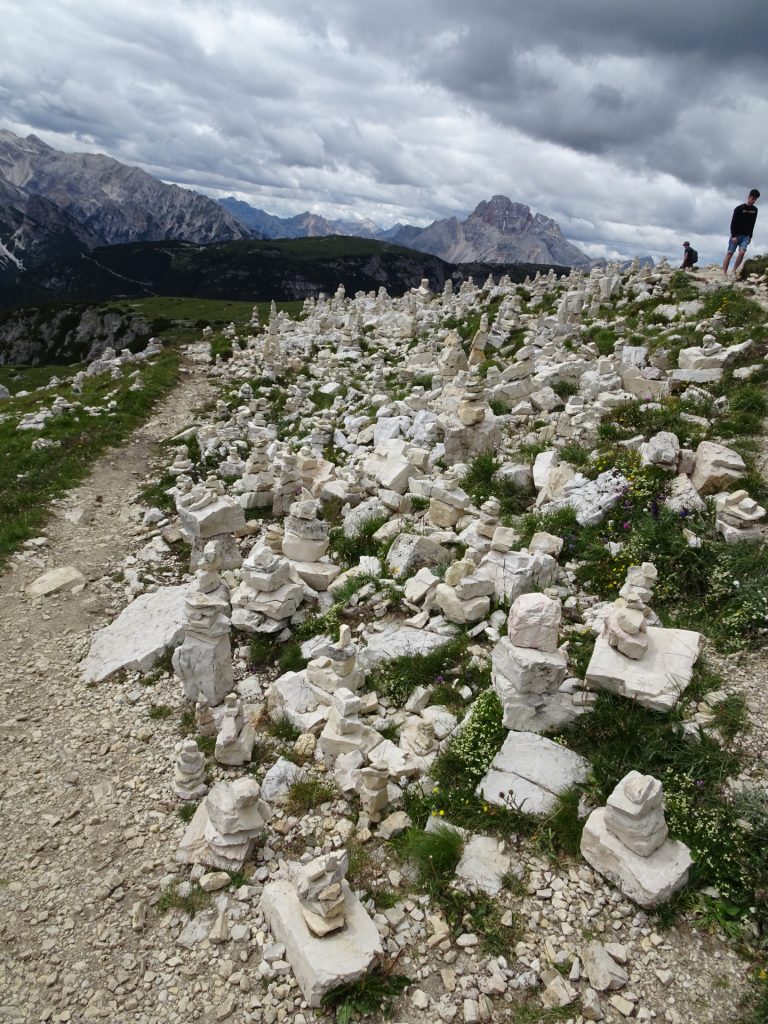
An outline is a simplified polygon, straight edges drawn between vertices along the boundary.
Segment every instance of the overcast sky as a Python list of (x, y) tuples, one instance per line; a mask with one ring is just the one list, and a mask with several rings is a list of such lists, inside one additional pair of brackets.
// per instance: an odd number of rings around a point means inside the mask
[[(465, 217), (479, 201), (500, 193), (558, 220), (567, 237), (593, 256), (644, 253), (681, 259), (681, 241), (688, 237), (704, 258), (722, 260), (732, 208), (754, 187), (763, 189), (768, 205), (768, 0), (473, 0), (156, 0), (1, 0), (0, 125), (24, 136), (32, 132), (60, 150), (102, 152), (168, 180), (220, 197), (234, 195), (281, 217), (308, 210), (332, 217), (367, 216), (386, 227), (398, 221), (422, 224), (450, 215)], [(753, 252), (768, 249), (768, 208), (758, 221)]]

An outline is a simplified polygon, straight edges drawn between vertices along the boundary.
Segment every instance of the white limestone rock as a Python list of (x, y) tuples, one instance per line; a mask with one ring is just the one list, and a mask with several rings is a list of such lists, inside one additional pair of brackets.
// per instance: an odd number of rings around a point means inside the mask
[(575, 785), (586, 781), (590, 765), (586, 759), (559, 744), (531, 732), (511, 732), (493, 761), (489, 770), (478, 786), (478, 794), (490, 802), (502, 806), (511, 806), (531, 814), (547, 814), (552, 810), (559, 795)]
[(624, 968), (613, 959), (604, 945), (596, 941), (591, 941), (581, 951), (581, 958), (584, 969), (592, 988), (598, 992), (621, 989), (628, 984), (629, 978)]
[(345, 927), (340, 931), (321, 938), (312, 934), (305, 920), (295, 885), (289, 880), (277, 880), (266, 885), (261, 900), (261, 906), (274, 937), (285, 946), (286, 958), (290, 964), (303, 995), (310, 1007), (319, 1007), (325, 993), (342, 984), (353, 982), (365, 975), (383, 953), (381, 941), (377, 928), (345, 880), (341, 881)]
[(440, 544), (426, 537), (412, 534), (400, 534), (395, 540), (388, 552), (386, 558), (386, 563), (389, 570), (396, 579), (411, 575), (414, 571), (424, 566), (433, 566), (446, 563), (451, 561), (451, 553)]
[(492, 664), (494, 684), (497, 694), (503, 702), (503, 691), (506, 685), (512, 686), (517, 692), (541, 694), (554, 692), (564, 680), (567, 672), (567, 656), (559, 650), (549, 652), (526, 647), (519, 647), (512, 643), (508, 637), (502, 637), (496, 645), (492, 653)]
[(246, 523), (242, 506), (236, 501), (225, 496), (219, 496), (200, 509), (181, 508), (179, 512), (182, 526), (191, 536), (205, 540), (223, 534), (233, 533), (245, 529)]
[(82, 591), (86, 584), (86, 580), (82, 573), (73, 566), (66, 566), (52, 569), (35, 579), (26, 589), (26, 595), (32, 598), (45, 597), (58, 592), (67, 591), (75, 593)]
[(462, 880), (470, 891), (481, 891), (496, 897), (502, 889), (502, 879), (511, 868), (511, 858), (504, 850), (504, 843), (492, 837), (480, 835), (472, 835), (463, 848), (462, 855), (456, 870), (456, 876)]
[(648, 646), (641, 660), (631, 660), (611, 647), (605, 634), (598, 637), (586, 674), (586, 683), (591, 687), (608, 690), (637, 701), (644, 706), (660, 711), (667, 711), (674, 706), (691, 681), (693, 667), (700, 651), (701, 634), (692, 631), (648, 626), (647, 631)]
[(92, 639), (89, 653), (79, 667), (86, 682), (101, 682), (120, 670), (148, 672), (167, 649), (175, 646), (183, 639), (185, 602), (189, 585), (165, 587), (155, 592), (141, 595), (128, 605), (113, 623), (97, 632)]
[(508, 640), (513, 646), (553, 653), (558, 649), (558, 633), (562, 613), (560, 601), (552, 599), (540, 593), (521, 594), (514, 602), (508, 615)]
[(597, 808), (589, 817), (582, 833), (581, 852), (590, 865), (619, 888), (624, 895), (646, 909), (652, 909), (668, 901), (685, 886), (692, 863), (689, 850), (683, 843), (669, 839), (648, 857), (641, 856), (628, 849), (606, 826), (606, 808)]
[(727, 489), (730, 485), (744, 476), (747, 470), (744, 461), (738, 453), (722, 445), (708, 441), (702, 441), (696, 449), (695, 462), (691, 480), (693, 486), (701, 496)]

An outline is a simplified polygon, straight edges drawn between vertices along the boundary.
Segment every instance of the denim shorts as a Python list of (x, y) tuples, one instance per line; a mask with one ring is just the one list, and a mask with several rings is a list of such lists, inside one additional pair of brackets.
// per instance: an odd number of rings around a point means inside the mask
[(741, 236), (736, 236), (738, 241), (734, 242), (732, 237), (729, 238), (728, 249), (728, 253), (734, 253), (737, 247), (745, 251), (748, 245), (751, 240), (750, 236), (743, 235)]

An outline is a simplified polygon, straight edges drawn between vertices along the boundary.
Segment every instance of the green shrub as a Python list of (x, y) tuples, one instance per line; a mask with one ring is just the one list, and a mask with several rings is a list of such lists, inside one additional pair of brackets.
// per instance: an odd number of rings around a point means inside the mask
[(444, 887), (454, 874), (463, 849), (464, 841), (460, 831), (441, 824), (433, 831), (428, 832), (417, 828), (408, 829), (399, 844), (399, 851), (405, 858), (414, 863), (418, 871), (420, 884), (431, 891)]
[(322, 997), (321, 1004), (325, 1009), (335, 1014), (336, 1024), (348, 1024), (359, 1017), (380, 1014), (384, 1017), (390, 1016), (392, 1002), (412, 981), (406, 976), (393, 973), (396, 961), (390, 961), (388, 965), (378, 966), (358, 980), (337, 987), (328, 992)]
[(374, 556), (379, 553), (380, 545), (373, 539), (373, 535), (390, 519), (389, 514), (382, 515), (372, 515), (359, 524), (353, 537), (346, 535), (342, 527), (336, 527), (330, 530), (330, 548), (339, 560), (348, 567), (357, 566), (362, 556)]
[(469, 720), (449, 746), (452, 758), (461, 762), (464, 767), (463, 775), (469, 783), (478, 782), (490, 767), (491, 762), (507, 737), (507, 730), (502, 723), (502, 709), (501, 704), (495, 692), (489, 689), (479, 695), (471, 708)]
[(307, 776), (296, 779), (290, 786), (288, 797), (288, 806), (291, 813), (296, 814), (302, 814), (310, 811), (322, 804), (333, 800), (336, 795), (336, 791), (332, 785), (314, 776)]
[(501, 514), (522, 513), (529, 505), (532, 497), (531, 492), (521, 489), (511, 480), (494, 478), (501, 465), (492, 453), (486, 452), (475, 456), (468, 465), (467, 473), (461, 478), (461, 486), (477, 505), (481, 505), (491, 497), (497, 498), (501, 505)]
[(377, 691), (390, 699), (396, 706), (401, 707), (416, 688), (420, 686), (429, 686), (437, 682), (442, 682), (450, 670), (460, 671), (466, 660), (465, 655), (470, 642), (464, 634), (459, 634), (431, 652), (421, 655), (405, 655), (390, 659), (378, 666), (370, 673), (367, 683), (369, 689)]

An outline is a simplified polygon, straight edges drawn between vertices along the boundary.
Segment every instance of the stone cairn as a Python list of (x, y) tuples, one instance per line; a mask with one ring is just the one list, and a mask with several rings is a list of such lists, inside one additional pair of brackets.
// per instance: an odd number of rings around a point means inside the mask
[(509, 730), (541, 732), (565, 724), (575, 716), (572, 697), (558, 693), (567, 673), (567, 657), (558, 648), (558, 631), (561, 619), (561, 602), (538, 593), (520, 595), (513, 603), (508, 618), (508, 635), (499, 640), (492, 653), (492, 683), (503, 708), (503, 723)]
[(377, 822), (381, 819), (382, 813), (388, 803), (388, 783), (389, 773), (387, 767), (375, 766), (371, 765), (360, 769), (358, 773), (361, 813), (367, 817), (368, 822)]
[(468, 363), (470, 367), (481, 364), (485, 359), (485, 352), (488, 341), (488, 314), (482, 313), (479, 328), (472, 340)]
[(185, 834), (176, 855), (176, 860), (181, 863), (201, 864), (229, 871), (240, 871), (250, 857), (258, 836), (271, 817), (271, 809), (260, 796), (260, 787), (254, 778), (244, 777), (231, 782), (218, 782), (203, 800)]
[(614, 602), (605, 620), (605, 632), (609, 644), (630, 659), (640, 660), (644, 655), (648, 646), (647, 625), (657, 621), (648, 605), (658, 574), (653, 563), (643, 563), (643, 566), (632, 566), (628, 569), (626, 579), (620, 591), (620, 597)]
[(195, 739), (187, 738), (180, 743), (176, 749), (177, 755), (174, 766), (173, 792), (178, 798), (184, 801), (196, 801), (203, 797), (209, 790), (205, 782), (205, 756), (199, 749)]
[(246, 462), (243, 460), (237, 445), (233, 443), (228, 446), (226, 458), (219, 464), (218, 471), (222, 477), (229, 479), (234, 479), (241, 478), (246, 470)]
[(289, 514), (285, 519), (282, 549), (284, 555), (294, 561), (316, 563), (326, 554), (329, 546), (329, 525), (318, 518), (320, 502), (304, 489), (300, 498), (290, 505)]
[(239, 494), (239, 502), (244, 509), (261, 508), (269, 508), (272, 504), (274, 479), (268, 455), (269, 440), (263, 436), (254, 440), (242, 477), (233, 486), (233, 492)]
[(253, 725), (244, 715), (242, 703), (235, 693), (230, 693), (225, 698), (223, 715), (219, 726), (215, 748), (215, 758), (220, 763), (232, 766), (245, 764), (250, 761), (255, 741), (255, 731)]
[(482, 380), (475, 372), (468, 377), (456, 415), (463, 426), (468, 427), (475, 426), (484, 420), (489, 411), (485, 386)]
[(360, 689), (365, 680), (365, 673), (357, 663), (357, 649), (352, 640), (351, 631), (348, 625), (341, 624), (338, 642), (328, 647), (326, 655), (312, 660), (308, 663), (306, 670), (306, 681), (328, 693), (333, 693), (342, 688), (355, 693)]
[(217, 728), (213, 711), (209, 702), (205, 696), (201, 695), (196, 702), (195, 712), (196, 730), (198, 735), (209, 737), (213, 737), (217, 735)]
[(653, 777), (632, 771), (620, 781), (608, 799), (607, 806), (593, 811), (587, 821), (582, 834), (581, 852), (590, 865), (614, 883), (627, 896), (644, 908), (653, 908), (667, 901), (686, 884), (692, 861), (689, 850), (683, 843), (670, 839), (664, 815), (662, 783)]
[(468, 366), (467, 358), (461, 346), (461, 340), (456, 331), (450, 331), (445, 340), (443, 349), (438, 359), (438, 371), (441, 378), (446, 382), (451, 380), (461, 371), (465, 371)]
[[(264, 631), (275, 631), (281, 627), (280, 623), (295, 613), (304, 598), (304, 587), (293, 578), (288, 560), (277, 556), (267, 545), (259, 544), (252, 549), (242, 566), (242, 581), (232, 594), (232, 621), (235, 626), (249, 632)], [(272, 626), (267, 623), (264, 619), (271, 620)]]
[(177, 494), (176, 502), (183, 533), (191, 540), (192, 550), (190, 565), (193, 572), (202, 563), (204, 550), (208, 543), (215, 542), (219, 568), (238, 568), (243, 560), (232, 534), (244, 529), (246, 525), (243, 510), (238, 502), (226, 495), (223, 483), (210, 474), (205, 483), (197, 484), (184, 493)]
[(348, 868), (348, 858), (345, 850), (324, 855), (311, 861), (304, 867), (299, 875), (296, 888), (303, 917), (310, 931), (316, 936), (323, 937), (344, 927), (346, 922), (344, 893), (341, 885)]
[(181, 475), (190, 473), (194, 468), (194, 464), (189, 457), (189, 453), (187, 445), (182, 444), (174, 448), (175, 454), (173, 462), (167, 471), (172, 476), (177, 477)]
[(747, 542), (756, 543), (761, 540), (762, 532), (758, 524), (766, 516), (766, 509), (753, 500), (745, 490), (739, 490), (726, 494), (719, 494), (715, 496), (716, 516), (716, 529), (723, 537), (728, 544)]
[(451, 467), (446, 472), (442, 480), (434, 484), (430, 492), (429, 517), (431, 522), (437, 527), (443, 529), (449, 529), (456, 525), (470, 505), (470, 497), (460, 486), (456, 470)]
[(175, 650), (172, 660), (173, 668), (182, 682), (186, 698), (196, 701), (203, 695), (213, 707), (220, 704), (233, 685), (232, 659), (229, 633), (231, 608), (229, 601), (229, 589), (219, 576), (214, 548), (207, 546), (204, 552), (205, 566), (197, 572), (195, 582), (190, 589), (185, 600), (185, 635), (182, 644)]
[(297, 463), (296, 455), (286, 450), (282, 455), (277, 471), (273, 493), (272, 511), (274, 516), (283, 516), (289, 512), (291, 504), (295, 501), (297, 493), (301, 487), (301, 475)]
[(476, 563), (468, 551), (465, 557), (455, 562), (446, 570), (444, 578), (435, 588), (434, 601), (449, 621), (461, 624), (478, 622), (486, 616), (490, 608), (491, 595), (496, 591), (492, 581), (475, 575)]

